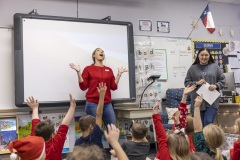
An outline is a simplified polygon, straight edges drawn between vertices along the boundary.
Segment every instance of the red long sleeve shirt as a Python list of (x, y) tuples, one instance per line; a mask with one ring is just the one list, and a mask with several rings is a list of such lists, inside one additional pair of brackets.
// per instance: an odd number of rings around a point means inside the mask
[[(59, 128), (58, 129), (57, 133), (51, 138), (50, 139), (49, 141), (45, 142), (46, 159), (44, 160), (62, 160), (62, 152), (66, 138), (66, 137), (68, 130), (69, 127), (67, 125), (61, 124)], [(32, 119), (32, 125), (31, 136), (34, 136), (35, 134), (35, 132), (34, 131), (37, 124), (41, 122), (40, 121), (39, 119)]]
[(233, 149), (230, 149), (230, 154), (231, 160), (240, 160), (240, 140), (239, 140), (235, 142), (234, 143)]
[(162, 120), (160, 116), (160, 114), (156, 114), (152, 115), (152, 116), (155, 128), (156, 135), (158, 143), (158, 151), (156, 155), (156, 158), (162, 160), (172, 160), (170, 156), (168, 145), (168, 141), (166, 133), (162, 124)]
[[(180, 126), (186, 129), (187, 122), (187, 118), (188, 110), (186, 103), (183, 103), (181, 101), (178, 107), (178, 111), (180, 112), (179, 122), (180, 120)], [(193, 141), (193, 139), (192, 135), (187, 135), (189, 140), (190, 148), (190, 152), (193, 153), (196, 151), (195, 148)], [(174, 131), (176, 129), (174, 124), (173, 127)]]
[(86, 94), (86, 99), (88, 102), (97, 103), (98, 103), (99, 99), (99, 95), (97, 90), (97, 86), (98, 88), (100, 82), (106, 83), (107, 88), (104, 100), (104, 104), (107, 103), (111, 102), (111, 91), (109, 90), (115, 90), (117, 89), (117, 85), (115, 82), (115, 78), (112, 69), (106, 66), (98, 66), (93, 65), (85, 67), (82, 73), (83, 82), (79, 83), (80, 88), (81, 90), (85, 90), (88, 89), (87, 93)]

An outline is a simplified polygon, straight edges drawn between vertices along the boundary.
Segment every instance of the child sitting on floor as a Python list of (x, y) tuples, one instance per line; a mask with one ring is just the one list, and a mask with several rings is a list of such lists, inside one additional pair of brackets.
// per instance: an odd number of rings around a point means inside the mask
[(75, 146), (79, 145), (83, 143), (94, 144), (98, 145), (101, 148), (103, 148), (102, 140), (103, 132), (101, 129), (102, 127), (102, 118), (104, 102), (104, 99), (107, 88), (105, 83), (99, 83), (99, 87), (97, 87), (98, 92), (100, 96), (99, 95), (99, 100), (96, 112), (96, 118), (90, 115), (86, 115), (80, 118), (79, 123), (80, 130), (82, 131), (82, 136), (75, 141)]
[[(132, 135), (133, 141), (128, 141), (123, 143), (122, 146), (123, 149), (127, 156), (128, 156), (129, 160), (146, 160), (147, 155), (149, 154), (150, 144), (145, 137), (147, 132), (147, 127), (144, 125), (140, 123), (136, 122), (134, 122), (132, 126)], [(111, 150), (111, 153), (114, 157), (115, 155), (115, 151), (113, 150)]]
[(62, 160), (62, 152), (69, 126), (70, 123), (73, 118), (76, 106), (75, 100), (73, 99), (71, 93), (70, 96), (70, 106), (68, 111), (65, 117), (63, 118), (62, 123), (59, 127), (57, 133), (55, 134), (54, 124), (51, 120), (40, 121), (38, 113), (38, 108), (39, 106), (38, 101), (31, 97), (27, 100), (27, 105), (32, 108), (32, 126), (31, 135), (33, 136), (35, 135), (43, 138), (45, 142), (46, 150), (46, 160)]
[[(16, 160), (18, 155), (21, 159), (22, 160), (45, 160), (46, 156), (45, 147), (45, 143), (43, 138), (42, 137), (34, 136), (27, 136), (29, 137), (22, 138), (18, 140), (15, 140), (9, 144), (8, 149), (11, 151), (10, 160)], [(13, 153), (13, 149), (14, 149), (17, 151), (17, 155), (15, 153)]]
[(225, 136), (223, 130), (219, 127), (215, 125), (211, 124), (208, 125), (203, 128), (203, 126), (200, 114), (200, 107), (203, 100), (203, 97), (201, 96), (197, 96), (195, 100), (194, 109), (194, 121), (193, 119), (194, 125), (194, 145), (197, 152), (203, 152), (207, 153), (216, 160), (227, 160), (227, 158), (221, 154), (220, 150), (218, 148), (222, 146), (224, 142), (225, 138)]
[[(79, 146), (75, 146), (73, 152), (68, 156), (67, 160), (104, 160), (104, 154), (103, 149), (96, 145), (84, 143)], [(128, 160), (127, 156), (126, 155), (120, 145), (118, 141), (119, 137), (119, 129), (116, 128), (115, 125), (112, 124), (107, 126), (108, 130), (108, 132), (104, 131), (104, 134), (107, 140), (112, 147), (116, 152), (116, 156), (118, 159), (119, 160)]]
[(158, 151), (156, 155), (155, 160), (188, 160), (190, 156), (189, 144), (187, 139), (185, 135), (186, 134), (181, 131), (180, 131), (177, 133), (172, 133), (167, 136), (163, 126), (161, 117), (158, 113), (159, 102), (155, 102), (154, 106), (153, 107), (153, 114), (152, 116), (154, 124), (156, 134), (158, 143)]
[(178, 107), (178, 111), (175, 113), (174, 117), (175, 125), (173, 125), (173, 129), (178, 129), (184, 128), (185, 130), (185, 132), (188, 137), (189, 142), (190, 146), (190, 152), (195, 152), (195, 148), (193, 142), (193, 135), (194, 131), (193, 122), (193, 118), (189, 116), (187, 116), (188, 114), (188, 109), (186, 103), (187, 95), (193, 91), (196, 87), (196, 85), (189, 86), (189, 85), (183, 90), (183, 94), (182, 99)]

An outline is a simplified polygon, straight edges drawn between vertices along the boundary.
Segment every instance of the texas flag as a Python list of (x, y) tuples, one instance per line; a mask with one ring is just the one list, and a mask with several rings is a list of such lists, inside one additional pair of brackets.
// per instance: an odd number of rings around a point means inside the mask
[(213, 33), (215, 31), (215, 27), (212, 16), (211, 12), (208, 5), (207, 6), (203, 12), (200, 18), (201, 18), (202, 21), (204, 25), (210, 33)]

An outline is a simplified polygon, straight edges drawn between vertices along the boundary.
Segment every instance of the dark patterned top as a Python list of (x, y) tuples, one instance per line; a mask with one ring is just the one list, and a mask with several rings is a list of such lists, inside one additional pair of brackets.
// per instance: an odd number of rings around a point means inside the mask
[[(195, 133), (194, 134), (194, 143), (196, 151), (200, 152), (204, 152), (208, 154), (212, 157), (214, 158), (216, 154), (216, 153), (211, 151), (207, 146), (203, 133), (204, 132), (197, 132)], [(224, 160), (227, 160), (227, 158), (223, 155), (222, 155)]]

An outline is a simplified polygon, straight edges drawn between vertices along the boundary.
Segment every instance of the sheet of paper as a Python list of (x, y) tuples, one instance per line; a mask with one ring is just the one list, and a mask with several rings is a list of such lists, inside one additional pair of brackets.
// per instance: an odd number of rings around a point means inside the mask
[(203, 99), (211, 105), (212, 105), (215, 100), (220, 96), (220, 93), (216, 90), (211, 91), (208, 89), (210, 85), (211, 84), (207, 83), (205, 84), (204, 84), (198, 89), (196, 93), (199, 95), (203, 94), (201, 95), (203, 95)]

